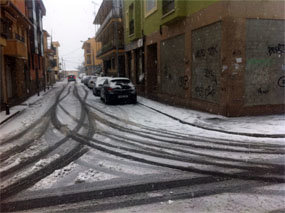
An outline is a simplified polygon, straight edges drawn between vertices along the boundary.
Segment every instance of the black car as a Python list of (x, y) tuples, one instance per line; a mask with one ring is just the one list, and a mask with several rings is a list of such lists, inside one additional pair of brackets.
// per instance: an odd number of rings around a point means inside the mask
[(125, 78), (118, 77), (114, 78), (106, 79), (101, 90), (101, 95), (100, 93), (101, 100), (108, 104), (115, 102), (128, 101), (131, 103), (136, 103), (137, 101), (137, 95), (135, 87), (128, 78)]
[(68, 78), (68, 82), (72, 81), (76, 81), (76, 76), (74, 75), (68, 75), (67, 80)]

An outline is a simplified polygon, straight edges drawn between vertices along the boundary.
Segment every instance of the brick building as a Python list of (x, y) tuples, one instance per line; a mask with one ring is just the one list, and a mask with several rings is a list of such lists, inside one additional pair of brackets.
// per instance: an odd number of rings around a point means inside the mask
[[(143, 86), (134, 81), (140, 87), (144, 88), (143, 92), (146, 96), (169, 103), (208, 112), (231, 116), (285, 113), (284, 84), (284, 34), (285, 30), (284, 1), (212, 1), (181, 1), (175, 0), (147, 1), (125, 0), (124, 5), (124, 27), (129, 29), (125, 30), (125, 47), (132, 60), (126, 59), (126, 67), (131, 66), (130, 76), (139, 76), (136, 66), (137, 61), (129, 48), (134, 43), (142, 39), (144, 51), (144, 73), (145, 81)], [(131, 25), (130, 13), (138, 14), (140, 10), (141, 15), (133, 17), (135, 38), (130, 35)], [(134, 50), (141, 47), (133, 45)]]

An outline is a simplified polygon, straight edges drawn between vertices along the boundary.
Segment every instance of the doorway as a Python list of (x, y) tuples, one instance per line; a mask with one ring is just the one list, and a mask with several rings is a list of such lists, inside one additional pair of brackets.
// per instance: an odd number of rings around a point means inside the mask
[(148, 94), (154, 94), (156, 91), (157, 93), (157, 87), (158, 82), (157, 80), (158, 76), (157, 69), (157, 44), (153, 44), (148, 46), (147, 47), (147, 90)]

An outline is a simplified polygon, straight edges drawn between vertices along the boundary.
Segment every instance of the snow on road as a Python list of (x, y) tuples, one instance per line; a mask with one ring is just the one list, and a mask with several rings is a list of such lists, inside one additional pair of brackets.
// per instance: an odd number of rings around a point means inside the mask
[[(34, 191), (45, 189), (53, 189), (78, 184), (91, 183), (119, 178), (136, 178), (150, 175), (161, 176), (167, 176), (167, 174), (183, 174), (187, 173), (193, 177), (201, 177), (205, 171), (229, 174), (248, 171), (251, 167), (255, 169), (274, 166), (278, 167), (283, 165), (284, 159), (284, 138), (258, 138), (246, 136), (228, 134), (183, 124), (176, 120), (149, 108), (151, 107), (184, 121), (216, 130), (223, 130), (247, 133), (253, 133), (284, 134), (285, 120), (284, 115), (231, 118), (166, 105), (141, 97), (137, 100), (142, 104), (105, 105), (98, 97), (93, 96), (92, 91), (79, 84), (69, 83), (60, 97), (60, 103), (55, 107), (56, 118), (46, 119), (49, 125), (42, 135), (37, 136), (34, 131), (46, 124), (42, 117), (55, 103), (57, 94), (67, 83), (61, 82), (51, 91), (41, 98), (37, 98), (34, 103), (26, 106), (22, 112), (0, 127), (0, 150), (7, 153), (20, 145), (27, 148), (16, 153), (11, 153), (11, 157), (5, 159), (1, 172), (17, 166), (23, 159), (39, 155), (40, 151), (53, 146), (58, 142), (67, 137), (66, 141), (50, 153), (27, 166), (20, 174), (16, 174), (14, 178), (6, 180), (0, 187), (4, 187), (48, 165), (52, 162), (60, 158), (62, 152), (67, 152), (67, 148), (83, 143), (78, 138), (84, 141), (83, 145), (89, 149), (86, 153), (62, 168), (57, 169), (28, 189)], [(227, 211), (234, 208), (237, 204), (229, 204), (231, 197), (242, 200), (247, 196), (239, 192), (238, 194), (232, 193), (221, 194), (209, 197), (209, 203), (203, 207), (198, 206), (199, 202), (207, 202), (208, 197), (196, 198), (184, 205), (182, 201), (170, 200), (161, 204), (154, 204), (148, 207), (152, 210), (164, 209), (167, 213), (167, 207), (179, 206), (179, 210), (192, 208), (196, 211), (208, 211), (211, 207)], [(28, 127), (31, 129), (17, 140), (4, 141)], [(222, 207), (214, 206), (213, 201), (217, 201), (223, 200)], [(280, 199), (277, 194), (276, 206), (280, 207)], [(249, 196), (250, 201), (263, 202), (261, 197), (259, 201)], [(56, 127), (52, 120), (58, 120), (60, 127)], [(247, 204), (243, 205), (241, 211), (247, 211)], [(187, 171), (192, 168), (200, 172), (194, 173)], [(142, 212), (136, 208), (129, 208), (131, 210)], [(31, 126), (38, 121), (40, 125)], [(83, 99), (87, 92), (87, 100)], [(77, 89), (80, 99), (76, 96)], [(29, 138), (35, 139), (29, 142)]]

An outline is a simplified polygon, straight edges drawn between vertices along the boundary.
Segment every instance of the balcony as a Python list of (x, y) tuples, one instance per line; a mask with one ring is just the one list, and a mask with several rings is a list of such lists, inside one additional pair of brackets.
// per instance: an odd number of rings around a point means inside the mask
[(162, 5), (162, 14), (164, 15), (174, 10), (175, 8), (175, 0), (163, 0)]
[(9, 56), (22, 58), (26, 59), (28, 58), (27, 53), (27, 48), (24, 37), (21, 36), (15, 33), (13, 34), (9, 34), (7, 37), (6, 45), (4, 48), (4, 55), (8, 55)]
[[(116, 45), (115, 41), (112, 41), (110, 42), (105, 45), (103, 45), (101, 49), (97, 52), (96, 56), (99, 57), (108, 52), (114, 50), (116, 50)], [(118, 49), (124, 49), (124, 45), (123, 45), (122, 41), (118, 41)]]
[(99, 36), (102, 32), (112, 19), (117, 18), (121, 18), (121, 13), (120, 8), (113, 8), (108, 14), (104, 20), (102, 24), (98, 30), (97, 31), (96, 35), (95, 37), (97, 41)]
[(186, 7), (187, 2), (186, 1), (172, 0), (163, 0), (162, 5), (162, 13), (161, 24), (163, 25), (167, 25), (181, 19), (185, 18), (187, 14)]

